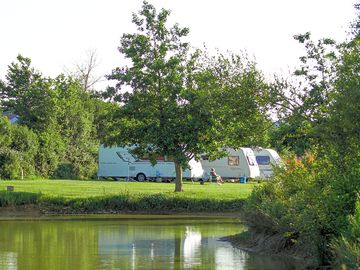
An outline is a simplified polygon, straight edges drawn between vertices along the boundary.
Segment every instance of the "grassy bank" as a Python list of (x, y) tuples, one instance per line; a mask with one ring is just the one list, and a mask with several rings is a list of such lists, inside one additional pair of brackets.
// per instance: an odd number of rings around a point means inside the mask
[[(215, 184), (184, 183), (184, 188), (185, 192), (179, 193), (174, 193), (174, 184), (162, 183), (113, 182), (87, 181), (63, 180), (34, 180), (30, 181), (0, 181), (0, 207), (13, 206), (21, 206), (32, 205), (39, 208), (42, 212), (49, 213), (106, 213), (130, 211), (151, 213), (170, 212), (227, 212), (238, 211), (241, 207), (253, 188), (254, 184), (247, 184), (229, 183), (219, 186)], [(7, 186), (13, 186), (15, 190), (11, 192), (5, 191)]]

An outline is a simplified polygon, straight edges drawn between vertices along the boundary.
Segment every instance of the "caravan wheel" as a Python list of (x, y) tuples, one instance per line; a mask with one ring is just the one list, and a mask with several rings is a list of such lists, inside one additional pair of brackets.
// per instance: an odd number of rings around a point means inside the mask
[(136, 177), (137, 181), (142, 182), (146, 181), (146, 177), (144, 173), (138, 173)]

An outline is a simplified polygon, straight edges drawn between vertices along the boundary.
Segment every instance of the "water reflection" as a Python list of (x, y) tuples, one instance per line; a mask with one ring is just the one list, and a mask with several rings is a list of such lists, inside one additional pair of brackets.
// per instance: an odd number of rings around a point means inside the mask
[(5, 252), (1, 253), (0, 251), (0, 269), (14, 270), (17, 269), (17, 254), (13, 252)]
[(15, 269), (39, 270), (46, 269), (150, 269), (285, 269), (291, 269), (289, 265), (269, 258), (255, 257), (232, 247), (229, 243), (218, 241), (219, 237), (239, 233), (243, 227), (235, 220), (228, 219), (219, 220), (135, 220), (118, 220), (60, 221), (0, 221), (0, 269), (10, 270)]
[(201, 244), (202, 236), (200, 231), (193, 228), (189, 226), (186, 226), (186, 228), (183, 246), (184, 267), (186, 268), (190, 268), (193, 266), (197, 266), (201, 265), (201, 259), (200, 261), (201, 253)]

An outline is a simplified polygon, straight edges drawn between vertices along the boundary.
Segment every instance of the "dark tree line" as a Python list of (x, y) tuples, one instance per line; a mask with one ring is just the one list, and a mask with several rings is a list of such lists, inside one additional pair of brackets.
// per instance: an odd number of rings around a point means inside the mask
[(111, 104), (104, 102), (85, 89), (78, 80), (62, 75), (55, 78), (44, 77), (40, 72), (31, 67), (31, 60), (19, 55), (16, 62), (9, 65), (5, 81), (0, 82), (1, 111), (10, 112), (18, 116), (18, 120), (16, 124), (11, 125), (5, 116), (1, 116), (0, 129), (0, 178), (36, 177), (83, 178), (90, 178), (96, 176), (97, 166), (97, 152), (103, 126), (106, 120), (102, 120)]

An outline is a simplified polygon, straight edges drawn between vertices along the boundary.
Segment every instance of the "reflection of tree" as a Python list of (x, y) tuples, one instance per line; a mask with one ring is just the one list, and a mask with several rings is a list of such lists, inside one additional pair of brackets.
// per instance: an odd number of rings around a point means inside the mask
[(182, 248), (182, 243), (183, 227), (179, 227), (181, 228), (177, 228), (177, 229), (174, 240), (175, 243), (174, 248), (173, 265), (173, 269), (179, 270), (182, 269), (181, 258), (182, 252), (181, 254)]
[(201, 264), (202, 266), (206, 266), (206, 269), (216, 269), (215, 258), (216, 258), (215, 254), (215, 250), (211, 248), (213, 243), (212, 242), (217, 240), (213, 240), (212, 238), (203, 238), (202, 241), (202, 246), (205, 246), (209, 248), (203, 248), (201, 251)]
[(6, 254), (13, 254), (18, 262), (17, 269), (35, 270), (50, 269), (169, 269), (219, 269), (219, 254), (233, 253), (232, 257), (238, 257), (229, 246), (221, 243), (222, 253), (217, 252), (219, 245), (215, 238), (233, 233), (239, 233), (239, 224), (210, 223), (201, 221), (151, 220), (122, 220), (108, 221), (50, 221), (28, 222), (0, 222), (0, 258)]
[(97, 257), (92, 255), (97, 253), (97, 231), (94, 227), (82, 224), (80, 227), (78, 222), (8, 222), (1, 224), (0, 243), (6, 243), (6, 245), (0, 247), (0, 252), (17, 252), (17, 269), (55, 269), (53, 270), (62, 269), (89, 269), (98, 264)]

